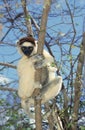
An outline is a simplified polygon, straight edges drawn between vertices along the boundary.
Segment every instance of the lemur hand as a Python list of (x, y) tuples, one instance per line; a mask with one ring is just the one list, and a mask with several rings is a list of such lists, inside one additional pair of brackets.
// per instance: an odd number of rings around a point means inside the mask
[(44, 60), (44, 56), (42, 55), (38, 55), (38, 54), (33, 57), (35, 58), (34, 65), (35, 69), (38, 69), (43, 67), (44, 65), (45, 67)]

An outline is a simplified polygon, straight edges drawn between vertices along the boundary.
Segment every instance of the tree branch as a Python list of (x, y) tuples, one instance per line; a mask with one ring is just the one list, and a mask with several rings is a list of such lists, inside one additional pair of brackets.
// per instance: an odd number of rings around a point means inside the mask
[[(33, 17), (31, 16), (32, 23), (33, 23), (39, 33), (40, 29), (40, 28), (37, 24)], [(50, 54), (54, 57), (54, 55), (53, 55), (51, 50), (46, 40), (45, 39), (45, 44)], [(47, 34), (48, 34), (48, 33), (47, 32)]]
[[(47, 19), (51, 3), (51, 0), (47, 0), (45, 1), (44, 2), (43, 11), (41, 21), (41, 23), (39, 35), (38, 45), (38, 49), (37, 53), (41, 55), (42, 55), (43, 51), (43, 49), (45, 41), (45, 35), (46, 31)], [(40, 89), (38, 88), (36, 88), (33, 93), (33, 96), (37, 98), (34, 99), (35, 105), (35, 114), (36, 126), (36, 130), (42, 130), (42, 124), (41, 109), (41, 102), (40, 93)], [(38, 69), (35, 74), (36, 76), (35, 77), (35, 81), (40, 83), (41, 75), (42, 74), (41, 69)]]
[(8, 63), (4, 63), (0, 62), (0, 65), (3, 66), (9, 67), (14, 69), (18, 68), (17, 67), (13, 65)]
[(21, 0), (23, 9), (24, 10), (24, 14), (27, 28), (27, 33), (28, 35), (32, 35), (33, 37), (33, 33), (31, 23), (30, 14), (26, 7), (26, 0)]
[(17, 89), (16, 89), (5, 87), (0, 86), (0, 90), (5, 91), (17, 92)]
[(74, 85), (74, 90), (75, 94), (74, 99), (73, 115), (73, 123), (74, 121), (73, 126), (72, 130), (77, 130), (77, 125), (78, 115), (79, 105), (81, 93), (81, 89), (82, 83), (81, 85), (82, 72), (84, 63), (85, 51), (85, 31), (83, 34), (83, 40), (81, 46), (80, 55), (79, 53), (79, 58), (78, 62), (77, 69), (76, 77)]

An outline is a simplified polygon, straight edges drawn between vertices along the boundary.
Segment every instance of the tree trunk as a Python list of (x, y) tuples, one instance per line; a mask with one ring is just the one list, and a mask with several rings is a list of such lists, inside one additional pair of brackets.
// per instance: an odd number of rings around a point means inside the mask
[(78, 63), (77, 68), (76, 77), (74, 85), (74, 94), (75, 92), (74, 100), (73, 115), (72, 119), (73, 117), (73, 123), (72, 130), (77, 130), (77, 126), (78, 116), (79, 105), (81, 93), (81, 89), (82, 85), (81, 83), (82, 73), (84, 63), (85, 51), (85, 32), (83, 35), (83, 40), (81, 46), (81, 50), (80, 51)]
[[(48, 0), (44, 1), (43, 11), (41, 21), (41, 23), (39, 35), (38, 45), (38, 49), (37, 53), (41, 55), (43, 54), (43, 50), (45, 39), (46, 27), (47, 23), (47, 19), (51, 3), (51, 0)], [(35, 116), (36, 126), (36, 130), (42, 130), (42, 124), (41, 109), (41, 99), (39, 95), (40, 95), (40, 89), (38, 88), (36, 88), (33, 93), (34, 98), (35, 97), (34, 101), (35, 103), (34, 102), (35, 106)], [(38, 82), (40, 85), (41, 73), (42, 75), (41, 69), (38, 69), (35, 73), (36, 77), (35, 75), (35, 82)]]

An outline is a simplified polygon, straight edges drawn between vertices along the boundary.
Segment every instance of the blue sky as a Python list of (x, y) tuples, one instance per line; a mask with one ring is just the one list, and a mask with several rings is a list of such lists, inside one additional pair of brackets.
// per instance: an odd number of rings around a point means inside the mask
[[(55, 3), (52, 6), (51, 11), (48, 18), (47, 29), (47, 31), (53, 39), (52, 40), (50, 43), (50, 45), (55, 44), (54, 46), (51, 46), (51, 49), (54, 55), (60, 69), (60, 72), (63, 78), (63, 79), (67, 77), (67, 80), (64, 80), (64, 85), (66, 86), (68, 93), (69, 103), (70, 101), (71, 92), (68, 91), (68, 87), (70, 91), (72, 88), (72, 86), (69, 87), (70, 83), (67, 87), (68, 82), (70, 82), (69, 77), (69, 72), (71, 71), (70, 64), (71, 55), (69, 55), (69, 49), (71, 44), (71, 40), (73, 37), (73, 31), (71, 22), (71, 18), (70, 18), (68, 9), (65, 3), (65, 0), (51, 0)], [(16, 21), (13, 25), (17, 28), (11, 30), (6, 37), (3, 42), (3, 44), (0, 44), (0, 62), (5, 63), (10, 63), (17, 66), (20, 56), (17, 51), (16, 45), (16, 41), (20, 38), (24, 36), (26, 36), (26, 27), (22, 25), (25, 22), (23, 16), (17, 20)], [(79, 53), (80, 49), (81, 39), (82, 41), (83, 25), (84, 27), (84, 32), (85, 30), (85, 20), (84, 22), (85, 16), (85, 0), (68, 0), (72, 12), (73, 14), (73, 5), (75, 2), (75, 9), (76, 9), (78, 8), (77, 12), (76, 10), (74, 12), (74, 18), (73, 18), (76, 30), (76, 34), (75, 43), (72, 47), (72, 52), (71, 50), (72, 58), (74, 58), (75, 59)], [(0, 85), (4, 85), (6, 83), (12, 82), (14, 83), (6, 85), (6, 87), (8, 87), (18, 88), (18, 74), (16, 69), (5, 67), (4, 69), (4, 66), (0, 66)], [(42, 7), (43, 0), (26, 0), (29, 2), (28, 7), (31, 15), (33, 15), (38, 24), (39, 24), (41, 13), (43, 5)], [(16, 98), (13, 94), (7, 91), (0, 91), (0, 94), (1, 98), (5, 99), (5, 104), (2, 105), (4, 106), (8, 104), (6, 103), (10, 104), (10, 106), (16, 105), (15, 103), (19, 102), (18, 101), (17, 99), (16, 100), (13, 98)], [(5, 18), (1, 17), (2, 15), (0, 9), (0, 24), (1, 25), (0, 32), (0, 40), (2, 39), (11, 26), (11, 24), (6, 22), (6, 20)], [(15, 14), (15, 17), (17, 13), (23, 12), (20, 1), (22, 0), (9, 0), (11, 4), (10, 7), (12, 7), (13, 10), (12, 11), (13, 17), (12, 15), (13, 19)], [(83, 90), (81, 98), (81, 100), (85, 101), (85, 90)], [(5, 6), (1, 0), (0, 3), (0, 8), (1, 9), (3, 10)], [(58, 40), (58, 38), (61, 45), (61, 46), (58, 46), (56, 40)], [(77, 63), (74, 66), (74, 72), (76, 71)], [(63, 54), (61, 54), (61, 47), (62, 45), (62, 48)], [(73, 76), (74, 79), (72, 80), (75, 80), (75, 72)], [(8, 14), (5, 14), (5, 17), (8, 17)], [(45, 39), (48, 41), (51, 39), (47, 38)], [(84, 68), (84, 73), (85, 71), (85, 66)], [(85, 125), (85, 121), (83, 121), (84, 123)], [(8, 5), (7, 5), (8, 7), (10, 6)], [(4, 24), (3, 22), (4, 19)], [(7, 45), (10, 44), (12, 45)], [(85, 75), (84, 78), (85, 80)], [(5, 87), (5, 86), (1, 86), (4, 87)], [(18, 5), (17, 3), (18, 1)], [(19, 30), (18, 28), (19, 26)], [(23, 33), (22, 31), (23, 29)]]
[[(63, 10), (64, 8), (64, 11), (68, 9), (67, 8), (64, 0), (61, 0), (56, 3), (55, 4), (55, 0), (54, 1), (54, 3), (52, 9), (51, 7), (51, 12), (48, 19), (47, 30), (54, 39), (59, 35), (62, 39), (59, 41), (63, 42), (62, 41), (66, 42), (68, 38), (61, 36), (67, 33), (72, 28), (70, 24), (68, 24), (70, 21), (70, 17), (66, 15), (67, 12), (63, 12)], [(13, 45), (14, 45), (14, 46), (9, 46), (5, 44), (0, 45), (0, 62), (11, 63), (12, 61), (16, 61), (13, 64), (17, 65), (18, 61), (19, 60), (15, 60), (21, 57), (20, 56), (17, 52), (16, 46), (15, 48), (16, 40), (17, 42), (18, 38), (22, 37), (27, 34), (25, 34), (20, 32), (18, 29), (14, 30), (12, 29), (8, 34), (6, 38), (4, 40), (5, 43), (9, 43)], [(83, 31), (83, 22), (85, 15), (85, 10), (81, 11), (75, 12), (75, 16), (74, 21), (78, 36), (81, 36)], [(37, 1), (31, 1), (29, 5), (29, 9), (31, 14), (35, 13), (33, 12), (40, 14), (41, 16), (41, 12), (37, 11), (37, 9), (42, 10), (42, 5), (40, 3), (38, 4), (39, 1), (35, 0)], [(9, 78), (12, 79), (16, 80), (18, 79), (16, 70), (12, 69), (8, 68), (10, 69), (4, 69), (0, 74), (4, 75), (4, 76)], [(54, 54), (56, 58), (59, 62), (61, 61), (61, 57), (60, 48), (57, 46), (53, 46), (52, 49)], [(1, 34), (0, 38), (2, 38), (7, 31), (10, 26), (9, 22), (8, 24), (4, 23), (6, 24), (1, 23), (3, 28), (2, 34)], [(83, 0), (76, 1), (76, 0), (75, 1), (77, 8), (78, 6), (85, 7), (85, 1)], [(73, 55), (76, 56), (78, 54), (79, 50), (76, 46), (76, 48), (74, 47), (73, 51)], [(69, 50), (68, 49), (70, 45), (69, 40), (68, 42), (68, 47), (67, 45), (63, 45), (63, 49)], [(23, 22), (22, 18), (16, 22), (16, 26), (20, 24)], [(21, 6), (20, 8), (16, 8), (16, 12), (21, 12), (22, 10)], [(71, 1), (69, 0), (70, 4), (70, 8), (72, 8), (72, 4), (74, 3), (74, 0)], [(81, 40), (81, 38), (80, 41), (79, 41), (74, 44), (79, 45)], [(56, 14), (60, 13), (61, 15), (59, 16)], [(66, 59), (67, 57), (68, 56), (64, 57), (62, 57)], [(38, 14), (35, 14), (35, 18), (37, 15)], [(35, 2), (37, 4), (32, 4)], [(12, 7), (15, 9), (15, 6)], [(18, 0), (18, 4), (20, 1)], [(57, 24), (61, 23), (60, 25)], [(43, 2), (41, 1), (40, 1), (41, 3)], [(64, 24), (62, 24), (63, 21)], [(1, 1), (0, 3), (1, 5)], [(82, 14), (84, 15), (81, 15)], [(78, 17), (79, 16), (81, 17)], [(72, 35), (71, 36), (72, 38)]]

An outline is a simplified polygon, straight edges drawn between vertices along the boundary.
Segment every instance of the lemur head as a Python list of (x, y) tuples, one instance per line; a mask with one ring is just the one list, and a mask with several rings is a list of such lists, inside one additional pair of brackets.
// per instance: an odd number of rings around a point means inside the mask
[(20, 39), (17, 43), (19, 50), (19, 51), (21, 54), (26, 56), (29, 57), (37, 53), (37, 42), (33, 37), (29, 36), (30, 37), (24, 37)]

